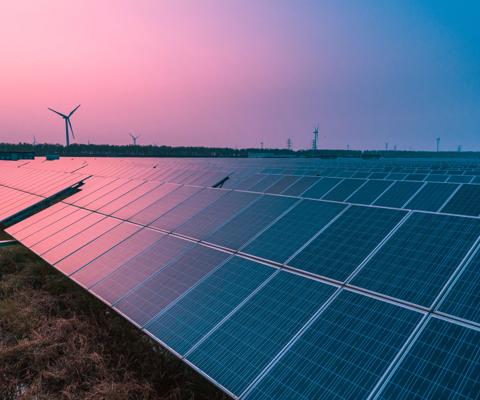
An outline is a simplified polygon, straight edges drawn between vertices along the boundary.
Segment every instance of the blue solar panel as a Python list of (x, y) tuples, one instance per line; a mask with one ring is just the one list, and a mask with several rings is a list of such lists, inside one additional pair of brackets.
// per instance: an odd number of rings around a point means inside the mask
[(245, 398), (249, 400), (256, 399), (286, 400), (291, 399), (365, 399), (386, 370), (421, 318), (421, 314), (384, 302), (350, 292), (344, 290), (319, 316), (315, 321)]
[(311, 200), (303, 200), (283, 217), (260, 235), (242, 250), (243, 252), (267, 259), (282, 263), (312, 237), (322, 228), (344, 209), (344, 205)]
[(313, 186), (304, 193), (303, 192), (302, 197), (317, 199), (321, 198), (323, 196), (343, 179), (337, 178), (324, 178), (319, 181)]
[(306, 176), (308, 177), (302, 177), (297, 181), (282, 192), (283, 195), (295, 196), (299, 196), (319, 180), (319, 178), (315, 177), (310, 177)]
[(375, 201), (375, 205), (390, 207), (394, 207), (401, 208), (417, 191), (423, 184), (419, 182), (399, 182), (397, 181), (380, 197)]
[(351, 203), (364, 204), (370, 204), (382, 194), (392, 183), (391, 181), (383, 180), (370, 180), (351, 196), (345, 200)]
[(480, 220), (468, 218), (462, 218), (436, 214), (413, 213), (406, 221), (352, 280), (352, 284), (387, 295), (425, 306), (430, 306), (480, 234)]
[(327, 200), (338, 201), (343, 201), (355, 192), (359, 187), (363, 185), (366, 181), (361, 179), (345, 179), (323, 197), (323, 199)]
[(404, 211), (370, 207), (352, 206), (329, 226), (287, 264), (296, 268), (341, 281), (345, 280), (363, 260), (384, 238), (406, 214)]
[(146, 328), (149, 332), (172, 348), (178, 353), (183, 355), (197, 342), (236, 307), (262, 283), (277, 270), (239, 257), (234, 257), (222, 266), (163, 313), (149, 323)]
[(181, 295), (216, 267), (227, 259), (231, 255), (202, 246), (196, 246), (188, 251), (179, 258), (157, 272), (122, 298), (115, 304), (115, 308), (139, 325), (143, 325), (169, 304)]
[(458, 187), (456, 184), (438, 183), (428, 183), (406, 204), (405, 208), (416, 210), (433, 211), (437, 211)]
[(230, 318), (216, 330), (186, 358), (234, 394), (239, 395), (252, 381), (336, 289), (315, 281), (285, 272), (280, 272)]
[(453, 286), (444, 300), (439, 307), (440, 311), (460, 317), (464, 319), (473, 321), (480, 324), (480, 252), (477, 253), (468, 264)]
[(479, 349), (480, 337), (480, 331), (472, 329), (434, 318), (431, 318), (427, 325), (380, 394), (379, 398), (403, 400), (418, 399), (478, 399), (480, 395), (480, 353)]
[(440, 211), (442, 212), (454, 214), (477, 216), (480, 215), (480, 185), (464, 184), (459, 189), (451, 199)]
[(217, 244), (232, 249), (238, 249), (263, 228), (264, 228), (299, 200), (291, 197), (273, 196), (265, 195), (242, 211), (235, 217), (206, 238), (205, 241)]

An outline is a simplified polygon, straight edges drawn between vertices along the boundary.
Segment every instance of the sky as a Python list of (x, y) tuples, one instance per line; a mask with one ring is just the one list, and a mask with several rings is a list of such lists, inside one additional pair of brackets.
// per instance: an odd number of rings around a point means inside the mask
[(310, 148), (313, 125), (319, 124), (319, 148), (363, 149), (389, 148), (424, 150), (435, 149), (435, 137), (440, 137), (442, 150), (480, 150), (480, 3), (473, 1), (415, 0), (194, 0), (0, 0), (0, 142), (32, 142), (65, 143), (63, 119), (48, 111), (48, 106), (66, 114), (77, 105), (82, 104), (72, 118), (77, 143), (130, 143), (129, 132), (140, 135), (139, 144), (235, 147), (286, 147), (287, 138), (291, 138), (295, 149)]

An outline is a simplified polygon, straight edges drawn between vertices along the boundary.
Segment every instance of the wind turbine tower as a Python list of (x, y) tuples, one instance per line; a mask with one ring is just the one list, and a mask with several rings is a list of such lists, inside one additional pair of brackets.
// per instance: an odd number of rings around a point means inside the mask
[(76, 139), (75, 138), (73, 128), (71, 123), (70, 118), (74, 113), (80, 106), (79, 104), (78, 106), (73, 109), (68, 115), (63, 114), (51, 108), (47, 108), (51, 111), (57, 114), (63, 118), (65, 122), (66, 138), (66, 146), (67, 148), (70, 144), (70, 139), (69, 135), (71, 131), (72, 138)]
[(317, 151), (318, 149), (318, 141), (319, 127), (317, 124), (315, 127), (314, 125), (313, 136), (312, 145), (312, 149), (313, 151)]
[(440, 137), (437, 137), (436, 140), (436, 151), (439, 152), (440, 141)]
[(389, 144), (387, 141), (385, 144), (385, 150), (388, 151), (389, 149)]
[(138, 140), (141, 136), (142, 135), (138, 135), (136, 136), (131, 133), (129, 134), (132, 139), (134, 147), (135, 146), (137, 145), (137, 138)]
[(293, 139), (289, 138), (287, 140), (287, 148), (288, 150), (292, 150), (292, 140)]

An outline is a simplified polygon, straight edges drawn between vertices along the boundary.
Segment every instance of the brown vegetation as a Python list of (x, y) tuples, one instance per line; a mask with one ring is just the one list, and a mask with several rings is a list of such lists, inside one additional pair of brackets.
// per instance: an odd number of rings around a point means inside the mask
[(208, 382), (99, 301), (49, 266), (21, 245), (8, 248), (0, 249), (0, 399), (158, 399), (220, 399), (226, 397)]

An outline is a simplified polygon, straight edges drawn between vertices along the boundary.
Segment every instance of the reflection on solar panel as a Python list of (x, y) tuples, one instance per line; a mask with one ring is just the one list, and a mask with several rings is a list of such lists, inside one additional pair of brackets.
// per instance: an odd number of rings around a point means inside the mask
[(478, 349), (480, 341), (480, 331), (433, 318), (428, 323), (425, 329), (394, 373), (393, 377), (389, 380), (379, 397), (385, 399), (471, 399), (478, 398), (480, 391), (479, 373), (480, 369), (480, 353)]
[(431, 305), (445, 284), (472, 246), (480, 234), (480, 220), (465, 218), (457, 218), (449, 216), (418, 213), (414, 213), (406, 221), (365, 266), (352, 281), (354, 285), (427, 307)]
[[(478, 398), (480, 336), (480, 184), (480, 165), (476, 159), (335, 159), (107, 159), (70, 158), (47, 164), (38, 159), (20, 163), (0, 161), (0, 220), (8, 221), (6, 231), (146, 332), (225, 391), (241, 399), (374, 398)], [(223, 187), (211, 188), (223, 180)]]
[(405, 215), (403, 211), (357, 206), (352, 206), (322, 232), (299, 253), (288, 264), (296, 268), (344, 282), (360, 263), (385, 237)]
[(344, 290), (320, 315), (285, 353), (246, 398), (251, 399), (311, 399), (366, 398), (408, 338), (421, 318), (421, 314), (384, 302), (376, 300)]

